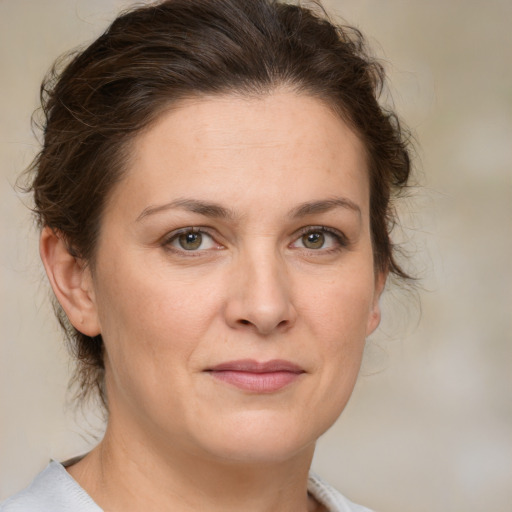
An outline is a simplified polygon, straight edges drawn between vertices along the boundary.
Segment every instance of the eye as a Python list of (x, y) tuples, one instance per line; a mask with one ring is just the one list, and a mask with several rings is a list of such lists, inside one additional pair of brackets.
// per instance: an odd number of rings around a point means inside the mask
[(306, 234), (301, 237), (301, 243), (306, 247), (310, 249), (318, 249), (322, 248), (326, 241), (326, 237), (324, 233), (320, 232), (312, 232)]
[(320, 250), (329, 251), (338, 249), (347, 245), (344, 235), (336, 230), (330, 228), (320, 227), (309, 227), (302, 230), (301, 236), (292, 243), (290, 247), (297, 248), (302, 248), (310, 250)]
[(169, 237), (165, 243), (166, 246), (181, 251), (191, 252), (212, 249), (220, 247), (208, 233), (195, 229), (189, 228), (173, 234)]

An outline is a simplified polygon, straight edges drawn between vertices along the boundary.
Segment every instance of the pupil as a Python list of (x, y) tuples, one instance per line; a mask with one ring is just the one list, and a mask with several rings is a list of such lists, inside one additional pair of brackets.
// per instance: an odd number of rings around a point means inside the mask
[(303, 238), (304, 245), (309, 248), (319, 248), (323, 246), (324, 242), (324, 235), (321, 233), (316, 232), (318, 233), (310, 233), (306, 235)]
[(202, 235), (199, 233), (186, 233), (179, 236), (179, 242), (182, 248), (186, 250), (193, 250), (199, 248), (202, 242)]

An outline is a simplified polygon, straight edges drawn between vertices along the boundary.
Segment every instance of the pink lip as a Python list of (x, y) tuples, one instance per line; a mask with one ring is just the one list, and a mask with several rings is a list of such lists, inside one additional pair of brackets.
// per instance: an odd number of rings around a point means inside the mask
[(258, 393), (270, 393), (278, 391), (298, 379), (305, 371), (295, 364), (284, 360), (273, 360), (265, 362), (259, 362), (252, 360), (238, 360), (236, 361), (224, 362), (207, 370), (213, 377), (233, 385), (241, 389)]

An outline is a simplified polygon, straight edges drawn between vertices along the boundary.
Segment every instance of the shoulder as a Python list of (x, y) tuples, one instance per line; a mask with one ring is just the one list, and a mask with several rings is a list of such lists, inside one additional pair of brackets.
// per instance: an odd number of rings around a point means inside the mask
[(338, 491), (327, 483), (314, 473), (310, 473), (308, 483), (308, 492), (320, 503), (325, 506), (328, 512), (372, 512), (370, 509), (354, 503), (349, 500)]
[(0, 512), (63, 512), (71, 510), (75, 512), (101, 512), (101, 510), (70, 475), (60, 463), (52, 461), (33, 481), (29, 486), (0, 504)]

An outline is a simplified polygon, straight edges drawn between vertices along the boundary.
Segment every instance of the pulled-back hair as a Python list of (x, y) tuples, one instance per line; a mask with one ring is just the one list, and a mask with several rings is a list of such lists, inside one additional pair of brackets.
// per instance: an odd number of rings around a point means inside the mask
[[(96, 245), (103, 209), (115, 183), (122, 178), (132, 139), (174, 103), (189, 97), (230, 93), (246, 95), (264, 95), (281, 86), (319, 98), (334, 110), (359, 136), (366, 149), (370, 187), (370, 223), (376, 271), (389, 272), (403, 278), (408, 277), (396, 261), (390, 233), (395, 221), (392, 199), (407, 183), (410, 171), (408, 144), (396, 116), (379, 105), (378, 99), (384, 84), (384, 69), (368, 52), (364, 38), (357, 29), (333, 24), (316, 3), (311, 9), (270, 0), (168, 0), (121, 14), (102, 35), (83, 51), (73, 54), (63, 68), (62, 61), (51, 70), (41, 87), (41, 101), (45, 117), (43, 147), (29, 169), (36, 213), (41, 227), (48, 226), (64, 238), (71, 254), (94, 267)], [(91, 338), (81, 333), (70, 324), (60, 306), (56, 304), (57, 315), (66, 333), (78, 363), (75, 381), (82, 397), (97, 389), (105, 404), (103, 346), (101, 335)]]

